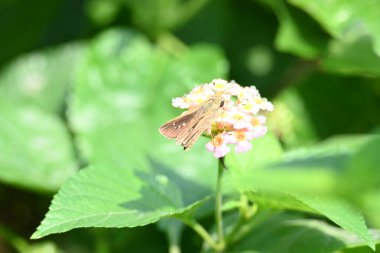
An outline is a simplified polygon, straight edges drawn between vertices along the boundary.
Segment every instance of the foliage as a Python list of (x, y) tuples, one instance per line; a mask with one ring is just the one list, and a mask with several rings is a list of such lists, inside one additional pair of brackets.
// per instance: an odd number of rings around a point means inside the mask
[[(71, 11), (78, 1), (41, 1), (42, 9), (15, 1), (6, 1), (0, 4), (3, 31), (14, 31), (0, 42), (6, 49), (0, 55), (0, 202), (5, 204), (0, 219), (0, 251), (8, 253), (11, 247), (20, 252), (179, 252), (295, 252), (374, 252), (376, 244), (380, 244), (380, 177), (378, 172), (380, 143), (379, 127), (380, 119), (380, 30), (379, 1), (367, 0), (358, 1), (262, 0), (217, 1), (195, 0), (186, 1), (174, 0), (136, 1), (131, 0), (81, 1), (82, 5), (71, 20)], [(262, 94), (274, 101), (275, 111), (268, 115), (269, 134), (252, 142), (253, 148), (245, 154), (230, 153), (226, 158), (223, 179), (223, 215), (226, 249), (220, 248), (215, 237), (219, 230), (214, 218), (218, 162), (204, 147), (207, 138), (201, 138), (188, 153), (158, 133), (159, 125), (181, 113), (170, 105), (171, 98), (180, 96), (192, 89), (194, 85), (210, 81), (215, 78), (234, 79), (242, 84), (256, 85)], [(28, 33), (20, 33), (29, 13), (35, 13), (38, 19), (26, 25)]]

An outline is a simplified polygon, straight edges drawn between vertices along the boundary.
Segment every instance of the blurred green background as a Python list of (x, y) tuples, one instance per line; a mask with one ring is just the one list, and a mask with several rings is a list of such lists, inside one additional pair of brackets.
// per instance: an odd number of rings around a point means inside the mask
[[(345, 0), (133, 0), (1, 0), (0, 5), (0, 148), (0, 252), (61, 252), (106, 252), (107, 242), (112, 240), (113, 252), (122, 252), (127, 247), (130, 252), (165, 252), (167, 247), (163, 234), (157, 227), (152, 225), (131, 230), (98, 229), (78, 230), (62, 235), (49, 237), (49, 241), (32, 242), (28, 239), (45, 215), (53, 195), (68, 177), (84, 166), (107, 155), (93, 148), (91, 141), (95, 138), (112, 138), (119, 141), (125, 137), (112, 133), (112, 127), (104, 131), (107, 135), (96, 135), (94, 129), (108, 126), (120, 119), (133, 125), (138, 115), (147, 115), (146, 131), (157, 132), (157, 126), (178, 112), (170, 108), (170, 98), (181, 95), (190, 90), (193, 85), (220, 77), (234, 80), (243, 85), (255, 85), (263, 96), (274, 102), (275, 111), (268, 116), (269, 129), (278, 137), (285, 151), (312, 149), (324, 140), (341, 136), (358, 142), (379, 132), (380, 120), (380, 0)], [(344, 174), (348, 179), (343, 191), (359, 203), (371, 228), (380, 228), (379, 139), (363, 147), (354, 141), (342, 141), (339, 147), (354, 154), (354, 165)], [(136, 126), (134, 139), (129, 141), (131, 151), (144, 145), (145, 133)], [(149, 245), (142, 243), (147, 235), (154, 241)], [(190, 244), (199, 244), (199, 239), (192, 235)], [(360, 191), (366, 192), (359, 196), (354, 195)]]

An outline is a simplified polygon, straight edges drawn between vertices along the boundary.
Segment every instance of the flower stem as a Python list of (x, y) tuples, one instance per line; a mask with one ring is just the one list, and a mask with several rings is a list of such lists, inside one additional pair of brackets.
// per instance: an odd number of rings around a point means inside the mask
[(221, 189), (222, 178), (224, 170), (224, 159), (223, 157), (218, 159), (218, 173), (217, 178), (216, 193), (215, 212), (215, 216), (217, 235), (217, 242), (221, 249), (221, 251), (225, 248), (225, 244), (223, 227), (222, 206), (222, 187)]
[(181, 253), (181, 250), (178, 244), (172, 243), (169, 245), (169, 253)]
[(190, 219), (182, 219), (182, 221), (190, 227), (210, 246), (214, 249), (217, 250), (219, 249), (219, 246), (211, 236), (202, 225), (198, 223), (194, 220)]
[(248, 220), (257, 212), (257, 205), (255, 205), (251, 207), (248, 203), (248, 199), (246, 195), (242, 194), (240, 198), (239, 218), (238, 219), (231, 231), (226, 237), (225, 239), (227, 244), (229, 244), (229, 245), (235, 241), (235, 237), (241, 232), (241, 228), (245, 225), (246, 225)]

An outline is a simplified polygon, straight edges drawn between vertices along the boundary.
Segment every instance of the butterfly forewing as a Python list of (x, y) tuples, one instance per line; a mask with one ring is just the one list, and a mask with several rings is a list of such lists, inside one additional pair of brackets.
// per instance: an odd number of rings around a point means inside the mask
[(184, 148), (186, 150), (192, 146), (195, 142), (202, 134), (202, 133), (206, 131), (210, 126), (211, 117), (207, 115), (203, 115), (200, 119), (193, 119), (194, 123), (193, 125), (191, 121), (190, 123), (190, 127), (187, 132), (184, 132), (179, 135), (177, 139), (177, 143), (181, 144)]
[(196, 111), (189, 112), (191, 113), (186, 112), (179, 116), (169, 121), (159, 128), (160, 132), (160, 133), (169, 138), (177, 138), (179, 134), (185, 130), (186, 130), (185, 126), (187, 126), (195, 116), (196, 115)]

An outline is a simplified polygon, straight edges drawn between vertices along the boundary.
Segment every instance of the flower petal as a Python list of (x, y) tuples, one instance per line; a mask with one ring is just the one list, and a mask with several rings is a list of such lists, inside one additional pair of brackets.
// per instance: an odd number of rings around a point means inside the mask
[(172, 103), (173, 107), (181, 108), (182, 109), (189, 108), (189, 106), (190, 106), (188, 102), (186, 102), (185, 98), (181, 97), (177, 97), (177, 98), (172, 99)]
[(214, 153), (214, 157), (218, 158), (223, 157), (228, 153), (229, 153), (231, 149), (226, 145), (222, 145), (218, 147), (212, 152)]
[(232, 149), (227, 145), (231, 144), (235, 145), (236, 152), (244, 152), (252, 148), (250, 141), (255, 138), (262, 136), (267, 132), (265, 116), (260, 114), (261, 111), (273, 111), (273, 104), (266, 99), (262, 97), (255, 86), (243, 87), (238, 84), (234, 81), (228, 81), (221, 79), (214, 79), (212, 82), (196, 86), (192, 91), (182, 97), (174, 98), (172, 102), (173, 107), (186, 108), (191, 108), (201, 105), (216, 93), (220, 93), (223, 99), (223, 107), (218, 107), (212, 106), (213, 110), (218, 110), (210, 112), (207, 107), (202, 107), (205, 113), (212, 113), (211, 130), (208, 134), (214, 137), (206, 145), (206, 149), (214, 154), (217, 158), (225, 156)]
[(209, 142), (205, 145), (207, 150), (211, 152), (213, 152), (215, 149), (215, 147), (213, 143), (212, 142), (211, 140), (210, 142)]
[(248, 141), (245, 141), (237, 143), (236, 148), (235, 146), (235, 151), (238, 152), (245, 152), (251, 149), (252, 148), (252, 144)]

